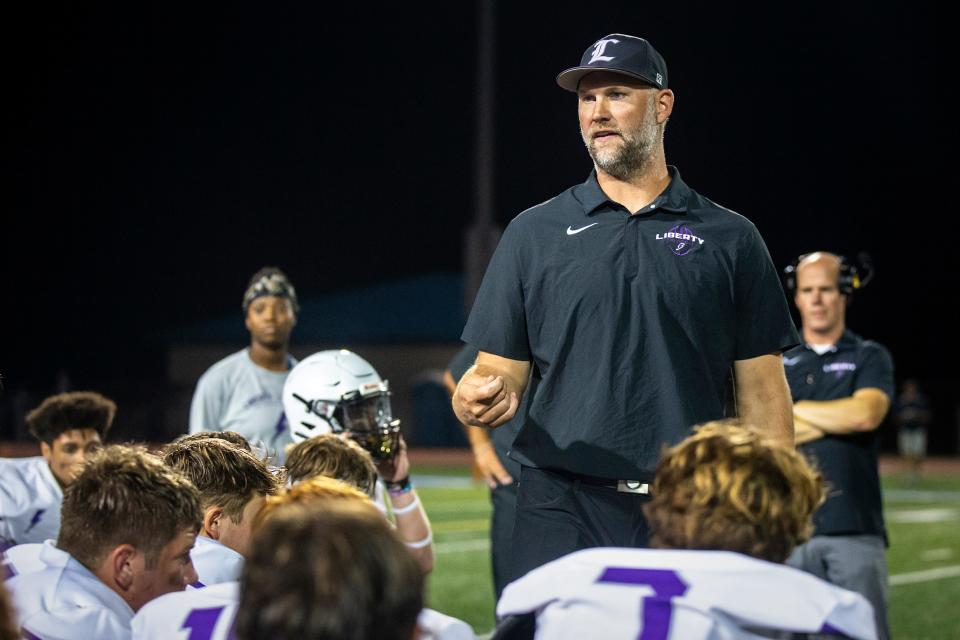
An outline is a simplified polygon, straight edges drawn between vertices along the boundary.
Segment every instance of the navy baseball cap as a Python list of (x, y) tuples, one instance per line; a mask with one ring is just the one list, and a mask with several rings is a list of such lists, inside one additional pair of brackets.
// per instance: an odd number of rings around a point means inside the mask
[(667, 88), (667, 67), (664, 59), (646, 39), (624, 34), (614, 33), (603, 37), (589, 46), (584, 53), (579, 66), (567, 69), (559, 74), (556, 79), (559, 86), (569, 91), (576, 92), (581, 78), (594, 71), (606, 71), (623, 74), (639, 79), (659, 89)]

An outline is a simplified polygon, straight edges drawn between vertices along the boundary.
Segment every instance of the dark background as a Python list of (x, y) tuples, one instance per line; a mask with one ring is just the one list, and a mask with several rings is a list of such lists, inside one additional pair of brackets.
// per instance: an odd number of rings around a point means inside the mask
[[(64, 370), (77, 388), (123, 380), (143, 391), (164, 384), (164, 340), (179, 326), (235, 311), (249, 275), (265, 263), (283, 266), (303, 297), (413, 274), (462, 270), (462, 237), (472, 212), (477, 30), (475, 3), (282, 5), (52, 2), (2, 10), (8, 169), (2, 231), (3, 281), (1, 367), (8, 395), (25, 388), (42, 397)], [(779, 266), (813, 249), (872, 254), (878, 275), (848, 312), (851, 328), (888, 346), (896, 358), (898, 378), (919, 377), (935, 395), (940, 446), (951, 447), (956, 434), (955, 270), (950, 239), (955, 225), (946, 169), (935, 160), (946, 131), (937, 21), (932, 5), (918, 2), (766, 3), (727, 5), (634, 2), (500, 3), (497, 10), (497, 217), (500, 222), (584, 179), (591, 168), (577, 131), (574, 97), (555, 86), (553, 78), (599, 36), (619, 31), (648, 37), (666, 58), (677, 102), (666, 137), (667, 156), (693, 188), (755, 221)]]

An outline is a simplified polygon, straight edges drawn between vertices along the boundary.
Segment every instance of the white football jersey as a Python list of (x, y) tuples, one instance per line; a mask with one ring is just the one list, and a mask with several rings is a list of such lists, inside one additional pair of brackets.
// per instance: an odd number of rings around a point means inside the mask
[(48, 545), (51, 549), (46, 555), (48, 563), (55, 554), (63, 554), (62, 564), (66, 564), (66, 558), (69, 558), (69, 554), (55, 547), (53, 539), (42, 543), (33, 543), (17, 545), (9, 548), (0, 556), (0, 563), (2, 567), (0, 571), (3, 575), (3, 580), (9, 580), (16, 576), (35, 572), (48, 567), (41, 558), (42, 549)]
[(536, 612), (538, 640), (594, 637), (609, 640), (642, 638), (649, 640), (743, 639), (774, 631), (840, 633), (858, 640), (876, 639), (872, 607), (862, 596), (835, 586), (796, 569), (731, 552), (605, 548), (577, 551), (539, 568), (507, 586), (497, 606), (497, 617)]
[(239, 601), (239, 582), (226, 582), (207, 587), (167, 594), (149, 602), (138, 611), (132, 621), (132, 637), (136, 640), (227, 640), (233, 638), (233, 627)]
[(45, 640), (85, 640), (104, 638), (119, 640), (130, 638), (130, 625), (134, 612), (125, 601), (85, 567), (68, 554), (50, 545), (42, 545), (39, 558), (46, 568), (18, 576), (5, 583), (10, 593), (24, 637)]
[(47, 462), (41, 455), (36, 457), (0, 459), (0, 545), (5, 546), (34, 542), (39, 543), (49, 539), (57, 539), (60, 527), (60, 513), (63, 496), (62, 491)]
[(245, 560), (242, 555), (230, 548), (210, 538), (201, 535), (196, 538), (196, 543), (190, 553), (192, 562), (198, 575), (198, 581), (191, 586), (198, 588), (205, 587), (226, 582), (239, 581)]
[(424, 608), (418, 616), (418, 625), (420, 629), (420, 640), (476, 640), (476, 636), (470, 626), (465, 622), (434, 610)]

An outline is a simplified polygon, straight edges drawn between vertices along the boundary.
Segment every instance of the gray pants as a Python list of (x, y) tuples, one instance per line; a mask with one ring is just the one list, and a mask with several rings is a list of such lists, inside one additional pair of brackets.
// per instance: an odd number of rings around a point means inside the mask
[(882, 537), (873, 535), (844, 535), (840, 536), (815, 536), (806, 543), (796, 548), (788, 559), (786, 564), (812, 574), (826, 581), (864, 596), (873, 606), (878, 635), (881, 640), (888, 640), (890, 635), (887, 617), (888, 596), (887, 583), (887, 566), (885, 556), (885, 545)]

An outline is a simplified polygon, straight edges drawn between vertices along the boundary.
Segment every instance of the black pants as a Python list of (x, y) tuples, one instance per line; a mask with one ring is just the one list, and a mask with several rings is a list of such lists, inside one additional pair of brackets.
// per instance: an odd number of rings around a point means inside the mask
[(492, 570), (496, 602), (498, 601), (503, 590), (512, 578), (512, 555), (513, 533), (516, 516), (518, 476), (512, 484), (499, 486), (491, 491), (492, 514), (491, 523), (491, 550)]
[(615, 489), (589, 484), (575, 477), (547, 470), (523, 466), (518, 489), (517, 512), (513, 540), (511, 581), (521, 577), (531, 570), (577, 550), (599, 546), (646, 547), (649, 539), (649, 527), (640, 507), (650, 499), (648, 495), (619, 492)]

